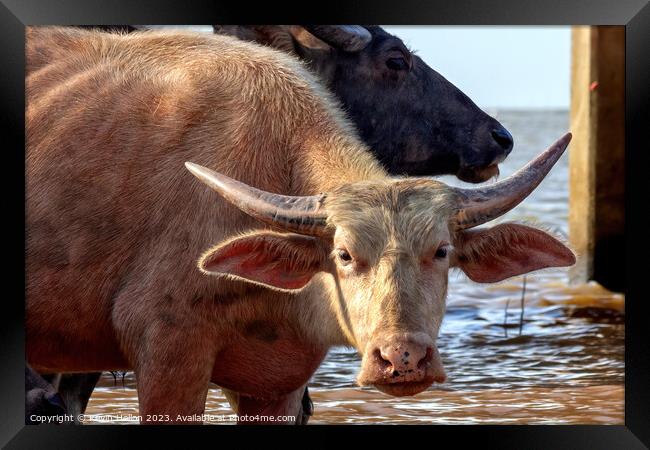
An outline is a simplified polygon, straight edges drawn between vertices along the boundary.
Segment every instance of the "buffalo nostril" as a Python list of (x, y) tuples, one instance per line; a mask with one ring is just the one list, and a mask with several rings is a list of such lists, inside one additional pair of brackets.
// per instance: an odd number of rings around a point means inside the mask
[(393, 366), (391, 361), (390, 361), (383, 356), (380, 349), (375, 349), (373, 353), (375, 361), (376, 361), (380, 368), (385, 369)]
[(503, 127), (495, 128), (491, 133), (493, 138), (497, 143), (500, 147), (508, 153), (512, 150), (513, 146), (513, 138), (511, 134)]
[(428, 346), (425, 356), (419, 360), (418, 364), (418, 368), (426, 368), (426, 367), (433, 359), (433, 348)]

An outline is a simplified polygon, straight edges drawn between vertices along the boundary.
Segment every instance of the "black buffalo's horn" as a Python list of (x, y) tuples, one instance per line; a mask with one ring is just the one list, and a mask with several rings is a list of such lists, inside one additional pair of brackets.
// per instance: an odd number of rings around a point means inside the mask
[(356, 52), (362, 50), (369, 44), (372, 39), (370, 32), (365, 28), (359, 25), (302, 25), (305, 29), (318, 38), (332, 46), (348, 52)]

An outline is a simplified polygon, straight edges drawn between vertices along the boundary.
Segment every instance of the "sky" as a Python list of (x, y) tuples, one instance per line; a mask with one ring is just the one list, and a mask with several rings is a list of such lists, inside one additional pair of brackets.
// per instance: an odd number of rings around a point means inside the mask
[(550, 26), (546, 27), (446, 26), (384, 26), (387, 31), (401, 38), (410, 49), (415, 51), (428, 65), (441, 74), (468, 95), (479, 107), (487, 109), (505, 108), (522, 109), (568, 109), (570, 97), (570, 48), (571, 44), (570, 27)]

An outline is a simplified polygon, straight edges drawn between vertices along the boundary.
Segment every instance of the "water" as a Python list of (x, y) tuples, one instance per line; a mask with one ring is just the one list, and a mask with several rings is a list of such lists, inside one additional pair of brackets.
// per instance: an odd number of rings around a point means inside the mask
[[(393, 398), (369, 388), (356, 388), (354, 380), (361, 361), (353, 349), (333, 348), (309, 384), (316, 411), (309, 423), (556, 424), (624, 424), (624, 298), (593, 283), (569, 287), (567, 269), (550, 269), (527, 275), (523, 320), (520, 325), (523, 276), (492, 285), (482, 285), (471, 282), (461, 273), (451, 273), (447, 312), (439, 337), (439, 348), (448, 376), (448, 381), (414, 397)], [(491, 111), (515, 136), (515, 149), (501, 168), (501, 177), (507, 176), (526, 163), (568, 130), (568, 111)], [(568, 233), (568, 158), (565, 154), (534, 193), (522, 204), (496, 222), (516, 220), (539, 226), (563, 236)], [(106, 373), (90, 402), (87, 412), (91, 414), (137, 414), (137, 395), (132, 374), (116, 382)], [(233, 414), (217, 386), (210, 389), (206, 410), (207, 414)], [(464, 184), (452, 177), (443, 177), (443, 181), (456, 185)]]

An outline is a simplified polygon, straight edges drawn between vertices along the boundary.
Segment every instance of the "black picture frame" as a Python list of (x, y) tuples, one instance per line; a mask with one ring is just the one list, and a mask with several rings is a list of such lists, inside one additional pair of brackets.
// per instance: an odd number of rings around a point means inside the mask
[[(215, 440), (224, 433), (240, 433), (244, 428), (246, 435), (288, 433), (307, 445), (312, 445), (304, 433), (319, 433), (328, 436), (344, 427), (258, 428), (224, 427), (122, 427), (110, 426), (76, 427), (44, 425), (24, 426), (24, 297), (25, 283), (24, 260), (25, 250), (24, 71), (24, 31), (26, 25), (117, 24), (143, 23), (156, 24), (265, 23), (361, 23), (429, 25), (625, 25), (626, 34), (626, 246), (620, 250), (627, 268), (626, 333), (625, 426), (437, 426), (433, 429), (414, 427), (393, 435), (402, 443), (410, 441), (415, 431), (423, 432), (421, 438), (436, 446), (474, 442), (484, 447), (511, 448), (547, 448), (632, 449), (650, 447), (650, 353), (647, 346), (648, 317), (642, 282), (647, 263), (635, 262), (635, 254), (647, 260), (647, 239), (642, 232), (645, 194), (642, 186), (647, 179), (649, 142), (650, 58), (650, 6), (647, 0), (547, 0), (541, 3), (530, 0), (494, 0), (489, 2), (477, 0), (433, 1), (402, 0), (398, 3), (386, 0), (331, 2), (300, 10), (294, 3), (253, 5), (249, 2), (224, 2), (216, 0), (185, 2), (166, 0), (131, 2), (124, 0), (0, 0), (0, 49), (2, 64), (0, 82), (0, 122), (3, 126), (3, 205), (5, 231), (4, 254), (7, 263), (1, 333), (0, 387), (3, 403), (0, 409), (0, 444), (9, 448), (121, 448), (133, 443), (136, 437), (159, 440), (167, 446), (185, 447), (192, 444), (197, 433), (215, 439), (214, 446), (225, 442)], [(353, 431), (385, 440), (389, 427), (351, 427)]]

